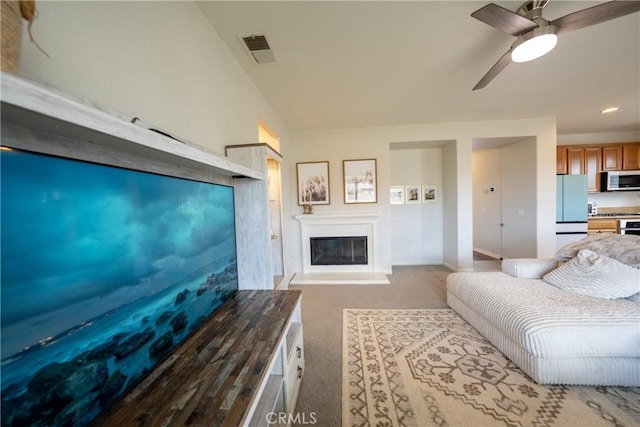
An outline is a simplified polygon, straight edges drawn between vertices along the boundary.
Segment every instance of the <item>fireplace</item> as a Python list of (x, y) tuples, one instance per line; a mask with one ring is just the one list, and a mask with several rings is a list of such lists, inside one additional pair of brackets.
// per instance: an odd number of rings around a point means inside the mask
[(289, 284), (295, 285), (334, 284), (389, 284), (386, 275), (376, 267), (375, 259), (377, 238), (376, 239), (378, 213), (370, 212), (358, 213), (301, 214), (294, 216), (301, 224), (301, 262), (302, 271), (295, 274)]
[[(296, 218), (301, 224), (302, 273), (329, 273), (352, 272), (375, 272), (374, 264), (376, 221), (379, 215), (375, 213), (325, 214), (297, 215)], [(351, 247), (352, 243), (354, 247), (353, 262), (337, 262), (334, 255), (339, 254), (343, 255), (345, 260), (351, 256)], [(312, 255), (312, 239), (314, 239), (314, 246), (318, 246), (317, 250), (325, 252), (320, 257), (325, 259), (318, 262), (317, 256)]]
[(367, 265), (368, 261), (367, 246), (367, 236), (347, 236), (343, 237), (310, 237), (310, 243), (311, 265)]

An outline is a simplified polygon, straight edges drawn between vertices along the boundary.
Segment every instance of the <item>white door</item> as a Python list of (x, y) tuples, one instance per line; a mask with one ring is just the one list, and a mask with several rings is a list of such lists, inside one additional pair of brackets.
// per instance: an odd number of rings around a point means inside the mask
[[(536, 209), (537, 205), (536, 196), (536, 143), (533, 137), (502, 148), (502, 184), (503, 188), (501, 200), (502, 207), (501, 211), (502, 217), (502, 258), (528, 258), (535, 257), (537, 253), (536, 240)], [(550, 212), (550, 215), (555, 215), (555, 212)]]

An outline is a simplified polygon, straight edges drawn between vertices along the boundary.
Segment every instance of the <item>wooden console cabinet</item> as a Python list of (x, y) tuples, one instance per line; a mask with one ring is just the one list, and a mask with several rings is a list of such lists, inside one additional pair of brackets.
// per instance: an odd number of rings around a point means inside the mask
[(181, 427), (186, 425), (209, 426), (262, 426), (277, 425), (278, 420), (292, 419), (278, 414), (293, 413), (305, 365), (301, 313), (301, 291), (240, 291), (206, 322), (160, 365), (151, 372), (127, 395), (95, 420), (95, 426), (170, 426)]

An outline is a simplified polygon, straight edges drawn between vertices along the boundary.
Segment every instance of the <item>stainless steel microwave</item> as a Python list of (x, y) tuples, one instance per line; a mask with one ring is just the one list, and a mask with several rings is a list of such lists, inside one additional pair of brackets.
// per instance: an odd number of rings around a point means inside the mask
[(615, 171), (601, 172), (601, 191), (640, 191), (640, 171), (637, 170), (633, 171)]

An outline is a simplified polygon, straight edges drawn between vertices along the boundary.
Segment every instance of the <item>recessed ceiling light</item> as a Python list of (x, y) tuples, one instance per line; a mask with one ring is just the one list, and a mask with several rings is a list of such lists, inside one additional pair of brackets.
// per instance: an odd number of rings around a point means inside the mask
[(616, 107), (611, 107), (604, 109), (600, 111), (600, 112), (604, 114), (614, 112), (618, 110), (620, 108)]

